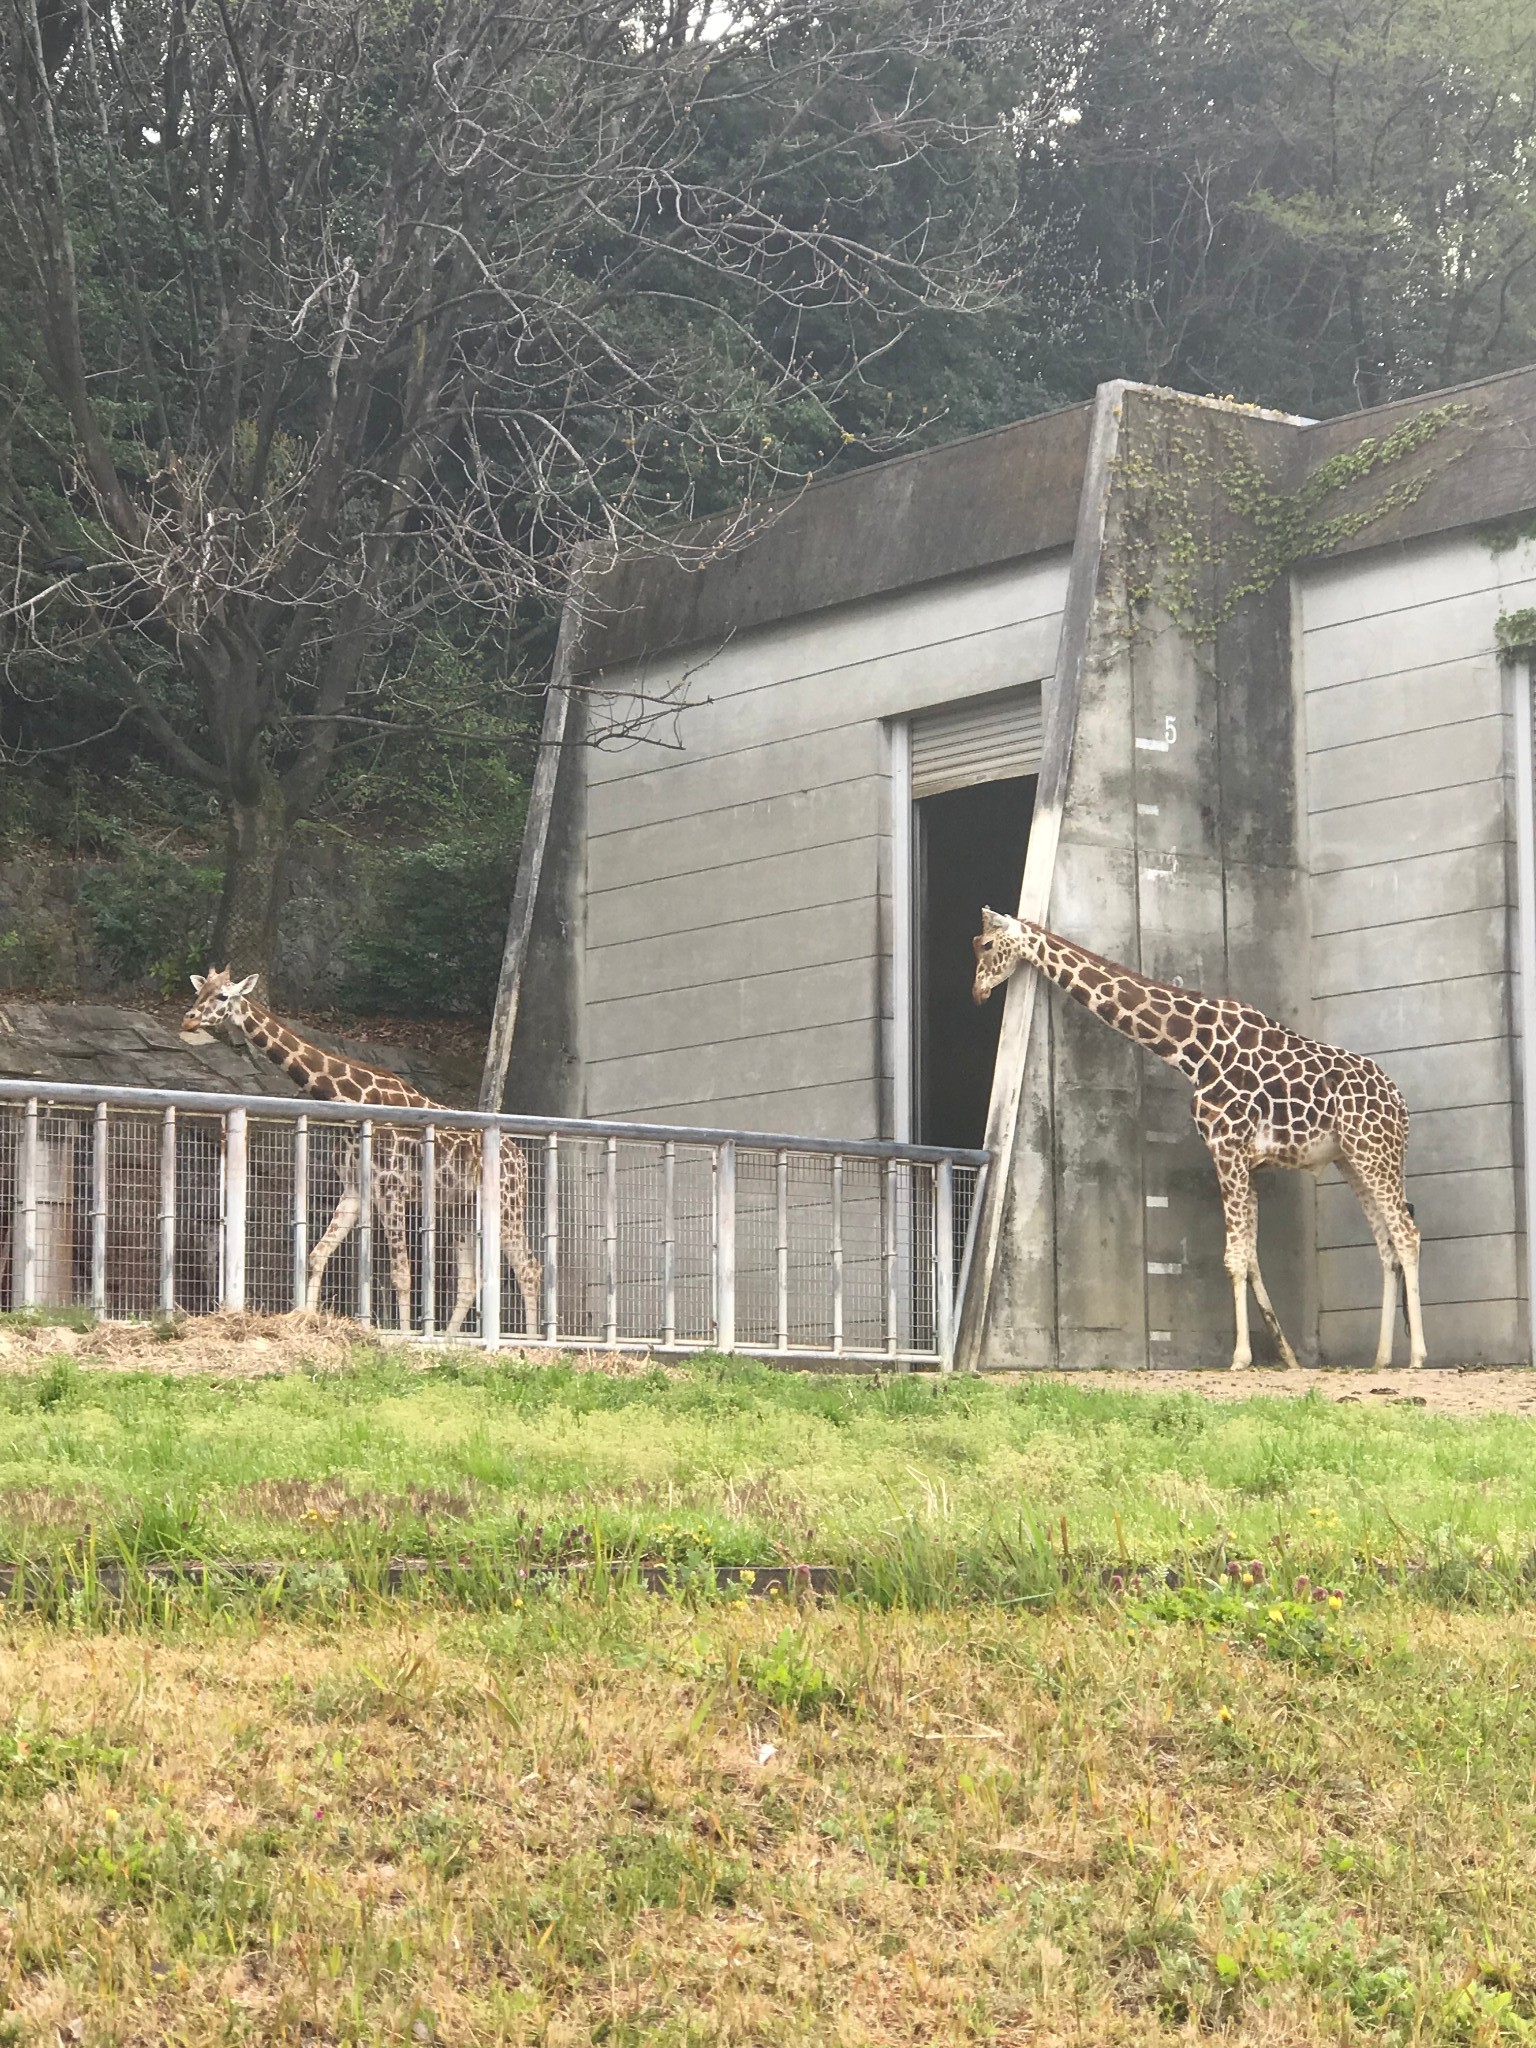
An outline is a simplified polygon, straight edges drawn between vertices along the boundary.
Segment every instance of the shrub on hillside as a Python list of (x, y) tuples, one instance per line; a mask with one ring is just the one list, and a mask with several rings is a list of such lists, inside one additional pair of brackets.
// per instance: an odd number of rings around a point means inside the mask
[(515, 848), (455, 837), (382, 858), (367, 926), (347, 945), (342, 1000), (360, 1012), (403, 1016), (488, 1015), (494, 996), (516, 862)]
[(139, 845), (130, 845), (116, 862), (89, 870), (80, 880), (79, 897), (86, 910), (95, 950), (116, 981), (127, 987), (150, 985), (165, 995), (184, 985), (188, 974), (206, 969), (208, 937), (222, 884), (219, 867)]

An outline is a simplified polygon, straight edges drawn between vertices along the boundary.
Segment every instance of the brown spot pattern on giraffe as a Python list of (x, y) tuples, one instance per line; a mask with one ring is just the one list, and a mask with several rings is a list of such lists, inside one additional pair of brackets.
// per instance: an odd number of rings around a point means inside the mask
[(1292, 1356), (1264, 1290), (1257, 1262), (1257, 1211), (1250, 1175), (1261, 1166), (1321, 1164), (1336, 1156), (1361, 1202), (1383, 1265), (1384, 1286), (1379, 1366), (1390, 1356), (1392, 1273), (1400, 1266), (1407, 1282), (1414, 1365), (1424, 1358), (1418, 1287), (1419, 1234), (1406, 1205), (1403, 1177), (1408, 1121), (1401, 1093), (1374, 1060), (1288, 1030), (1246, 1003), (1196, 995), (1139, 975), (1025, 920), (1000, 918), (986, 909), (973, 993), (980, 1002), (1021, 964), (1029, 964), (1110, 1027), (1182, 1071), (1194, 1084), (1194, 1118), (1216, 1166), (1227, 1224), (1226, 1265), (1234, 1280), (1239, 1329), (1233, 1364), (1247, 1363), (1245, 1282), (1249, 1282), (1288, 1362)]
[[(184, 1032), (212, 1027), (242, 1036), (298, 1081), (306, 1093), (319, 1100), (346, 1100), (378, 1107), (442, 1108), (391, 1071), (351, 1060), (306, 1042), (248, 996), (255, 977), (236, 984), (226, 968), (193, 979), (199, 995), (183, 1021)], [(412, 1274), (405, 1227), (407, 1204), (420, 1185), (422, 1142), (419, 1131), (383, 1125), (375, 1130), (371, 1193), (384, 1227), (402, 1328), (412, 1325)], [(446, 1333), (456, 1334), (472, 1303), (475, 1281), (471, 1230), (482, 1175), (479, 1132), (448, 1127), (437, 1138), (437, 1189), (446, 1202), (452, 1197), (460, 1225), (457, 1243), (458, 1291)], [(529, 1169), (522, 1147), (514, 1141), (502, 1147), (502, 1242), (523, 1298), (526, 1330), (538, 1328), (542, 1267), (527, 1241)], [(310, 1255), (308, 1306), (318, 1306), (327, 1263), (359, 1220), (361, 1196), (357, 1181), (357, 1151), (354, 1143), (344, 1170), (343, 1193), (325, 1233)]]

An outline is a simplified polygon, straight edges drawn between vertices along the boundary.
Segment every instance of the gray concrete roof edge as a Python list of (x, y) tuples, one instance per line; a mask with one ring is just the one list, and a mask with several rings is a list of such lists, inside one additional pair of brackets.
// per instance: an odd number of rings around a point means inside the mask
[[(586, 674), (813, 613), (1055, 551), (1072, 543), (1094, 402), (1047, 412), (929, 449), (907, 451), (866, 468), (807, 487), (746, 542), (705, 566), (689, 568), (663, 556), (631, 557), (596, 577), (579, 673)], [(1294, 433), (1302, 474), (1421, 413), (1452, 405), (1472, 409), (1451, 435), (1413, 456), (1414, 490), (1330, 548), (1328, 558), (1487, 523), (1536, 508), (1536, 369), (1533, 365), (1317, 422), (1255, 406), (1128, 380), (1112, 380), (1100, 395), (1153, 394), (1286, 429)]]

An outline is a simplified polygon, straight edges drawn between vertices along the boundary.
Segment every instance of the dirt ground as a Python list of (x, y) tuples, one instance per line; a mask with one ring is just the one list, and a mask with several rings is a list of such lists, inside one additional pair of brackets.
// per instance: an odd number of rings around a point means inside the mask
[[(185, 1321), (171, 1334), (160, 1326), (107, 1323), (85, 1331), (52, 1325), (28, 1328), (0, 1325), (0, 1373), (32, 1371), (63, 1352), (90, 1369), (254, 1378), (291, 1371), (335, 1371), (344, 1367), (360, 1335), (357, 1324), (329, 1316), (222, 1315)], [(1536, 1368), (1428, 1367), (1416, 1373), (1400, 1366), (1382, 1373), (1366, 1371), (1253, 1369), (1245, 1372), (1160, 1370), (1151, 1372), (1094, 1371), (1043, 1376), (1064, 1385), (1136, 1393), (1190, 1392), (1209, 1399), (1298, 1398), (1314, 1387), (1328, 1401), (1365, 1406), (1413, 1405), (1440, 1414), (1471, 1416), (1497, 1412), (1536, 1415)], [(622, 1377), (649, 1371), (678, 1372), (677, 1362), (657, 1360), (642, 1351), (580, 1354), (582, 1368)], [(546, 1349), (509, 1346), (502, 1356), (544, 1364), (562, 1355)], [(400, 1351), (425, 1363), (431, 1355), (423, 1346), (399, 1344)]]
[(1264, 1397), (1299, 1398), (1315, 1387), (1325, 1400), (1367, 1407), (1409, 1405), (1440, 1414), (1471, 1417), (1493, 1413), (1536, 1414), (1536, 1369), (1430, 1365), (1415, 1372), (1400, 1366), (1383, 1372), (1330, 1369), (1250, 1369), (1242, 1372), (1161, 1370), (1145, 1372), (1099, 1371), (1048, 1375), (1062, 1384), (1130, 1392), (1191, 1392), (1210, 1399), (1231, 1400)]

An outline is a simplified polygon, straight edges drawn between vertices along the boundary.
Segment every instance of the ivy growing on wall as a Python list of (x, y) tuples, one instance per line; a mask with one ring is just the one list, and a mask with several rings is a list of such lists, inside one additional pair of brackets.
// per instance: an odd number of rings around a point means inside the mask
[[(1383, 436), (1366, 438), (1315, 468), (1293, 490), (1280, 487), (1251, 447), (1242, 426), (1243, 409), (1219, 410), (1171, 394), (1137, 393), (1143, 412), (1115, 467), (1125, 498), (1119, 541), (1123, 596), (1132, 636), (1149, 606), (1159, 607), (1195, 644), (1208, 644), (1251, 601), (1262, 596), (1301, 562), (1322, 556), (1413, 503), (1445, 465), (1422, 464), (1405, 473), (1402, 465), (1452, 427), (1472, 424), (1482, 409), (1456, 400), (1414, 414)], [(1361, 501), (1340, 505), (1341, 493), (1375, 479), (1379, 486)], [(1464, 453), (1465, 439), (1445, 459)]]
[(1523, 658), (1536, 657), (1536, 607), (1526, 607), (1517, 610), (1500, 614), (1496, 622), (1495, 633), (1496, 644), (1501, 652)]

